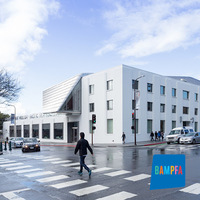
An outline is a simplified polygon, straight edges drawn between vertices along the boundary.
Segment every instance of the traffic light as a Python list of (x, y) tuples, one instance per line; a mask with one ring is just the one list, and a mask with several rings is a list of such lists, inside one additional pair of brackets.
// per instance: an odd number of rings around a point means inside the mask
[(134, 119), (134, 111), (132, 114), (132, 119)]
[(96, 122), (96, 114), (92, 114), (92, 124), (95, 124)]
[(94, 126), (92, 126), (92, 130), (95, 130), (97, 128)]

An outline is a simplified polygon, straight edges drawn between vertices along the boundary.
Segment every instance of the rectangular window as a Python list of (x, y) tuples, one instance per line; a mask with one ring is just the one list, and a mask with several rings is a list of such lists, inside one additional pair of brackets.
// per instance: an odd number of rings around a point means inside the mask
[(189, 92), (184, 90), (183, 91), (183, 99), (188, 100), (189, 98)]
[(165, 104), (160, 104), (160, 112), (163, 112), (161, 113), (165, 112)]
[(54, 123), (54, 139), (61, 139), (62, 141), (63, 137), (63, 123)]
[(162, 86), (161, 84), (160, 89), (160, 93), (161, 95), (165, 95), (165, 86)]
[[(132, 119), (132, 127), (133, 125), (134, 129), (132, 129), (132, 133), (135, 133), (135, 128), (134, 119)], [(138, 124), (138, 119), (136, 119), (136, 132), (137, 134), (139, 129)]]
[(176, 113), (176, 105), (172, 105), (172, 113)]
[(175, 128), (176, 128), (176, 121), (172, 121), (172, 129)]
[(108, 82), (107, 80), (107, 91), (112, 90), (113, 90), (113, 80), (109, 80)]
[(107, 110), (113, 110), (113, 100), (108, 100), (107, 103)]
[(152, 131), (152, 121), (153, 120), (149, 119), (147, 121), (147, 133), (151, 133)]
[(9, 134), (10, 132), (9, 136), (11, 137), (14, 137), (14, 126), (10, 126), (9, 129)]
[(112, 134), (113, 132), (113, 119), (107, 119), (107, 132), (108, 134)]
[(32, 137), (40, 138), (39, 137), (39, 124), (33, 124), (32, 127)]
[(42, 124), (42, 138), (45, 139), (50, 139), (50, 124), (49, 123), (47, 124)]
[(165, 131), (165, 120), (160, 120), (160, 131), (164, 133)]
[(90, 112), (94, 112), (94, 103), (90, 103), (89, 106), (89, 110)]
[(198, 93), (195, 93), (195, 101), (198, 101)]
[(195, 108), (194, 113), (196, 115), (198, 115), (198, 108)]
[(174, 88), (172, 88), (172, 97), (176, 97), (176, 89)]
[(16, 127), (17, 137), (21, 137), (21, 125), (17, 125)]
[(94, 94), (94, 85), (89, 85), (89, 93), (90, 95)]
[(153, 92), (153, 84), (149, 83), (147, 83), (147, 92)]
[(152, 111), (153, 109), (153, 103), (151, 102), (147, 102), (147, 111)]
[(198, 122), (195, 122), (195, 132), (198, 132)]
[(24, 136), (25, 138), (30, 137), (30, 126), (28, 125), (24, 125)]
[(183, 114), (188, 114), (189, 112), (189, 107), (183, 107)]

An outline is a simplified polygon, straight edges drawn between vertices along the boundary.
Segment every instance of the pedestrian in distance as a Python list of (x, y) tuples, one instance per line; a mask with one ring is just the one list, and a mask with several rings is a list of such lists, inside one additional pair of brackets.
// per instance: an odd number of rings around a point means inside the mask
[(160, 142), (161, 135), (161, 131), (158, 131), (158, 138)]
[(83, 173), (83, 167), (88, 171), (89, 177), (91, 176), (91, 172), (92, 172), (85, 163), (85, 159), (87, 154), (87, 149), (89, 150), (92, 155), (93, 155), (93, 151), (88, 142), (85, 138), (84, 140), (85, 135), (82, 131), (80, 134), (80, 140), (78, 141), (74, 151), (75, 155), (79, 150), (80, 162), (80, 171), (78, 173), (81, 177)]
[(157, 139), (158, 134), (156, 130), (155, 132), (155, 142)]
[(150, 135), (151, 137), (151, 141), (154, 141), (154, 138), (153, 140), (154, 136), (153, 130)]
[(123, 144), (125, 144), (125, 140), (126, 136), (124, 132), (123, 131), (122, 138)]
[(162, 132), (161, 131), (162, 142), (164, 138), (164, 133)]

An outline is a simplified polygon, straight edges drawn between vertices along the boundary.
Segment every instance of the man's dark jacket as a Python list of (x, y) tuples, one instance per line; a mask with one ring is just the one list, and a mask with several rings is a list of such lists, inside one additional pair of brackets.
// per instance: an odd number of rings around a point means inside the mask
[(87, 147), (92, 155), (93, 153), (93, 151), (89, 144), (87, 140), (83, 139), (80, 139), (77, 143), (74, 153), (76, 154), (78, 151), (79, 149), (79, 154), (80, 156), (87, 155)]

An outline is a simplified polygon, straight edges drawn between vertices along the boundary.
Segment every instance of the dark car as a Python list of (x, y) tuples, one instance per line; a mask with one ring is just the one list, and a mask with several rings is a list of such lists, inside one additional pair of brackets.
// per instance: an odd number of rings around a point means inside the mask
[(25, 138), (23, 141), (22, 152), (31, 151), (40, 151), (40, 144), (37, 139), (38, 138)]

